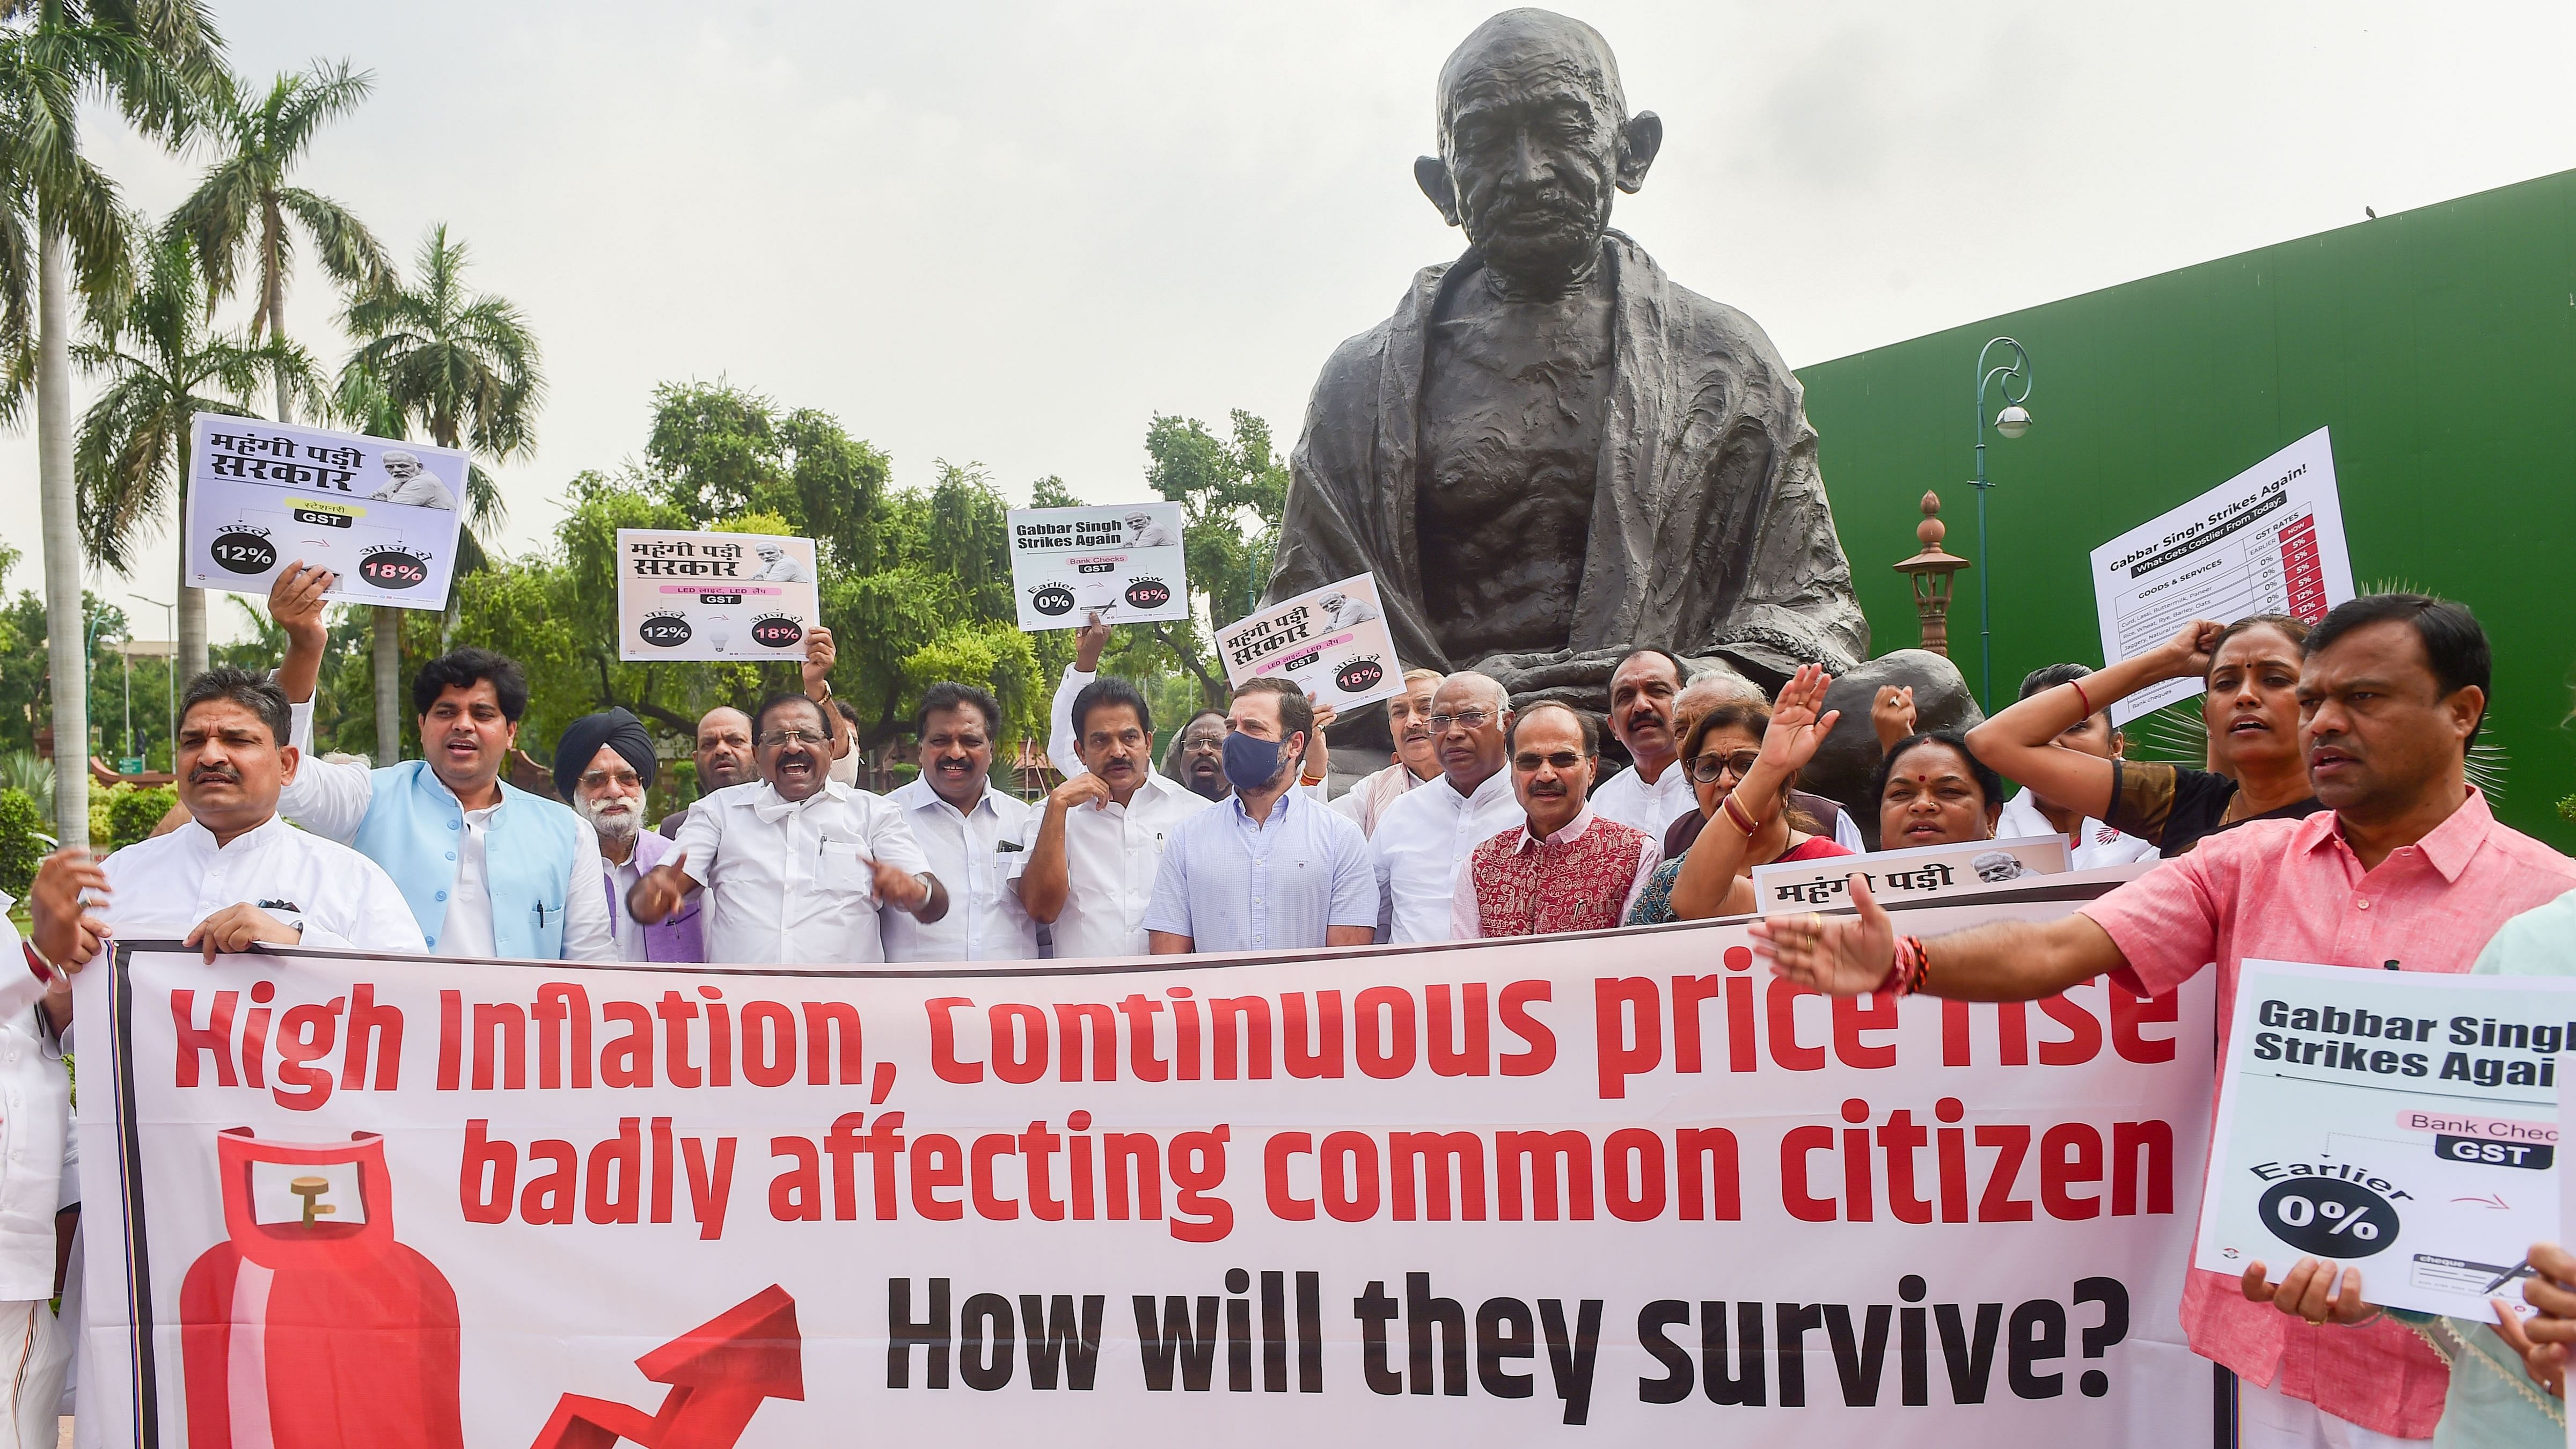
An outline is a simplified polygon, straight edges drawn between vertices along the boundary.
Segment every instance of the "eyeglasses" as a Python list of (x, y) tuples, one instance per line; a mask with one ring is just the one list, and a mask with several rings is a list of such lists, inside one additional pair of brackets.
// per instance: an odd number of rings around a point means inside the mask
[(1472, 731), (1482, 728), (1495, 717), (1491, 712), (1480, 710), (1469, 710), (1453, 714), (1447, 713), (1436, 713), (1427, 717), (1427, 723), (1434, 732), (1444, 733), (1454, 725)]
[(636, 772), (629, 770), (615, 773), (592, 771), (579, 776), (577, 781), (578, 787), (594, 790), (612, 784), (622, 790), (639, 787), (641, 783), (640, 777)]
[(1544, 764), (1560, 772), (1570, 771), (1586, 757), (1573, 752), (1562, 751), (1542, 756), (1534, 752), (1524, 752), (1514, 758), (1514, 767), (1521, 772), (1535, 772)]
[(1725, 755), (1704, 754), (1693, 759), (1690, 765), (1690, 778), (1695, 782), (1705, 784), (1715, 782), (1730, 772), (1739, 780), (1743, 779), (1759, 759), (1759, 750), (1744, 750)]
[(765, 747), (801, 744), (821, 744), (830, 737), (822, 732), (797, 728), (785, 728), (771, 731), (761, 736), (759, 743)]

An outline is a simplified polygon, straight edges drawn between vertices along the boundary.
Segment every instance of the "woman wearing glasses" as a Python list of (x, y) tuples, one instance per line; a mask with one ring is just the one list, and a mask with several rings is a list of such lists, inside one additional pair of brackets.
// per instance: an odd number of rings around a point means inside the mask
[(1831, 680), (1820, 669), (1807, 665), (1783, 687), (1771, 708), (1752, 702), (1727, 702), (1696, 719), (1685, 735), (1681, 756), (1707, 824), (1686, 854), (1659, 866), (1627, 918), (1635, 925), (1750, 913), (1754, 908), (1749, 872), (1756, 865), (1851, 855), (1852, 851), (1819, 832), (1819, 824), (1789, 804), (1799, 773), (1832, 728), (1840, 712), (1817, 713)]

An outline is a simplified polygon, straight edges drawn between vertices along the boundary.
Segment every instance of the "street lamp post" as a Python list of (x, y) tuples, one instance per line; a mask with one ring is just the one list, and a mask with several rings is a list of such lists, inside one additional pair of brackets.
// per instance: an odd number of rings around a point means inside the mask
[[(1974, 440), (1975, 474), (1970, 481), (1978, 502), (1978, 554), (1981, 674), (1979, 696), (1980, 708), (1992, 709), (1990, 588), (1992, 573), (1988, 547), (1986, 494), (1991, 487), (1986, 466), (1987, 395), (1990, 387), (2000, 383), (1999, 394), (2006, 405), (1990, 420), (1994, 431), (2005, 439), (2018, 438), (2028, 431), (2033, 418), (2025, 406), (2032, 384), (2030, 363), (2023, 345), (2009, 336), (1999, 336), (1986, 343), (1978, 358)], [(1989, 365), (1989, 358), (2000, 348), (2007, 349), (2010, 361)]]
[(165, 612), (165, 632), (170, 642), (170, 653), (165, 664), (169, 682), (168, 723), (172, 771), (176, 770), (176, 734), (177, 708), (176, 671), (175, 604), (151, 599), (138, 593), (129, 593), (129, 597), (147, 605), (163, 608)]

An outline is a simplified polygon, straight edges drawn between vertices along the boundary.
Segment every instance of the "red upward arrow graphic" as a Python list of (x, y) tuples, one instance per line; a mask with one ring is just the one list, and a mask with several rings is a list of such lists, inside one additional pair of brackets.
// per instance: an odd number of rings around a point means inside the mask
[(801, 1345), (792, 1298), (777, 1284), (636, 1361), (647, 1380), (672, 1386), (657, 1413), (649, 1415), (631, 1405), (566, 1394), (531, 1449), (611, 1449), (622, 1439), (650, 1449), (733, 1449), (752, 1416), (766, 1398), (802, 1401)]

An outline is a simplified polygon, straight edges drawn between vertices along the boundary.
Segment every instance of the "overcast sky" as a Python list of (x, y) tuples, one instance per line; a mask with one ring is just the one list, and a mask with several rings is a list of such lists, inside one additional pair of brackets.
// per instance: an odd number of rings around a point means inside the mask
[[(1050, 472), (1095, 501), (1142, 496), (1143, 432), (1156, 411), (1222, 420), (1238, 406), (1270, 418), (1285, 448), (1329, 348), (1387, 314), (1412, 272), (1460, 245), (1412, 183), (1410, 161), (1430, 148), (1433, 76), (1487, 3), (881, 5), (447, 0), (435, 7), (217, 0), (235, 67), (253, 78), (341, 57), (375, 73), (374, 98), (323, 136), (296, 179), (352, 208), (406, 263), (436, 221), (473, 248), (472, 283), (519, 303), (542, 341), (549, 391), (533, 456), (498, 469), (512, 511), (504, 548), (539, 545), (570, 475), (637, 457), (657, 382), (724, 377), (788, 404), (823, 407), (892, 455), (898, 485), (925, 485), (935, 459), (982, 462), (1014, 497)], [(1663, 116), (1667, 142), (1645, 186), (1615, 216), (1685, 286), (1748, 310), (1798, 366), (2051, 299), (2576, 165), (2563, 71), (2576, 46), (2576, 6), (2225, 3), (2140, 6), (1602, 2), (1578, 9), (1615, 47), (1631, 105)], [(170, 158), (101, 120), (88, 146), (154, 216), (190, 190), (204, 158)], [(0, 533), (29, 553), (10, 585), (39, 585), (33, 422), (0, 436)], [(334, 293), (310, 275), (289, 296), (288, 332), (337, 365)], [(166, 599), (177, 550), (166, 533), (139, 587)]]

